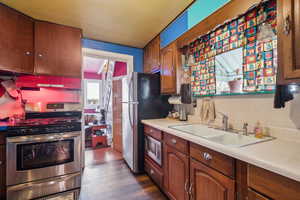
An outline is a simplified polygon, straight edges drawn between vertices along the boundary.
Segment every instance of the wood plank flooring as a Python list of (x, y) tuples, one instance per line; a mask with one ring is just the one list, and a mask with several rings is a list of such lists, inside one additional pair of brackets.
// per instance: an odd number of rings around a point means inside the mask
[(80, 200), (168, 200), (161, 192), (156, 185), (154, 185), (150, 178), (146, 175), (133, 175), (130, 171), (126, 164), (122, 159), (122, 156), (118, 153), (109, 148), (105, 149), (100, 149), (86, 152), (86, 166), (83, 174), (82, 187), (80, 196)]

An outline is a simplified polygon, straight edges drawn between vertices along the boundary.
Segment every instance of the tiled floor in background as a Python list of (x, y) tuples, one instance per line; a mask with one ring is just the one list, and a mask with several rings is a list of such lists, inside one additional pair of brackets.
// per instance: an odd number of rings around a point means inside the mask
[(82, 185), (80, 197), (80, 200), (165, 200), (167, 199), (153, 183), (148, 176), (144, 175), (133, 175), (123, 160), (121, 154), (109, 148), (104, 149), (90, 150), (86, 151), (86, 166), (83, 175)]

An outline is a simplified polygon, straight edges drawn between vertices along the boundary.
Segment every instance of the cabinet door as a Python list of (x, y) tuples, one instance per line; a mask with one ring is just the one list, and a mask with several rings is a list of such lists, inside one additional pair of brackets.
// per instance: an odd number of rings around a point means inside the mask
[(188, 200), (189, 198), (187, 190), (189, 178), (189, 166), (188, 157), (185, 155), (179, 152), (173, 148), (168, 146), (169, 145), (164, 145), (164, 188), (166, 193), (170, 198), (172, 200)]
[(161, 93), (166, 94), (175, 94), (176, 92), (176, 58), (175, 51), (176, 49), (174, 44), (172, 44), (161, 51)]
[(270, 200), (270, 199), (263, 196), (250, 189), (248, 191), (248, 200)]
[(6, 182), (6, 178), (5, 173), (6, 175), (6, 170), (5, 165), (6, 167), (5, 156), (5, 151), (6, 153), (5, 147), (4, 145), (0, 145), (0, 199), (5, 199), (5, 192)]
[(235, 181), (216, 171), (206, 166), (195, 160), (191, 159), (190, 177), (191, 191), (191, 199), (196, 200), (235, 200)]
[(147, 73), (151, 73), (159, 71), (160, 67), (160, 37), (158, 36), (155, 38), (150, 42), (147, 45), (144, 49), (144, 72)]
[(279, 39), (278, 48), (279, 75), (279, 82), (286, 83), (290, 83), (295, 82), (300, 83), (300, 39), (299, 41), (300, 35), (300, 0), (278, 0), (278, 41)]
[(35, 23), (35, 54), (36, 52), (35, 61), (35, 73), (38, 74), (51, 75), (64, 76), (77, 77), (81, 77), (81, 62), (82, 58), (81, 51), (81, 30), (79, 29), (64, 26), (46, 22), (39, 21)]
[(33, 53), (34, 45), (34, 23), (32, 19), (12, 9), (0, 4), (0, 26), (2, 27), (0, 30), (0, 70), (3, 70), (20, 73), (33, 73), (33, 63), (34, 57)]
[(118, 151), (118, 152), (122, 153), (122, 109), (122, 80), (114, 80), (113, 83), (113, 100), (112, 98), (113, 104), (113, 146), (114, 150)]

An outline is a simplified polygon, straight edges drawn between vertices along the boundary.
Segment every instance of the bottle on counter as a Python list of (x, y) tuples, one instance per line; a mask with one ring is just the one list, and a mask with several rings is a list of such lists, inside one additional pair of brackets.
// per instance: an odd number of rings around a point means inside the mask
[(263, 131), (263, 127), (262, 129), (260, 122), (258, 121), (255, 126), (254, 131), (255, 137), (260, 139), (264, 137)]

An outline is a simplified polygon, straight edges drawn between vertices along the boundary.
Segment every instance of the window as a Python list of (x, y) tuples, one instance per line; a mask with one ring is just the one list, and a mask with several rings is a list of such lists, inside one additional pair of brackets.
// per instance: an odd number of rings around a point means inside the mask
[(85, 87), (86, 90), (85, 95), (86, 93), (85, 100), (86, 98), (85, 102), (86, 106), (92, 108), (96, 108), (99, 104), (100, 106), (100, 85), (101, 81), (95, 80), (86, 80), (85, 82), (86, 86)]

